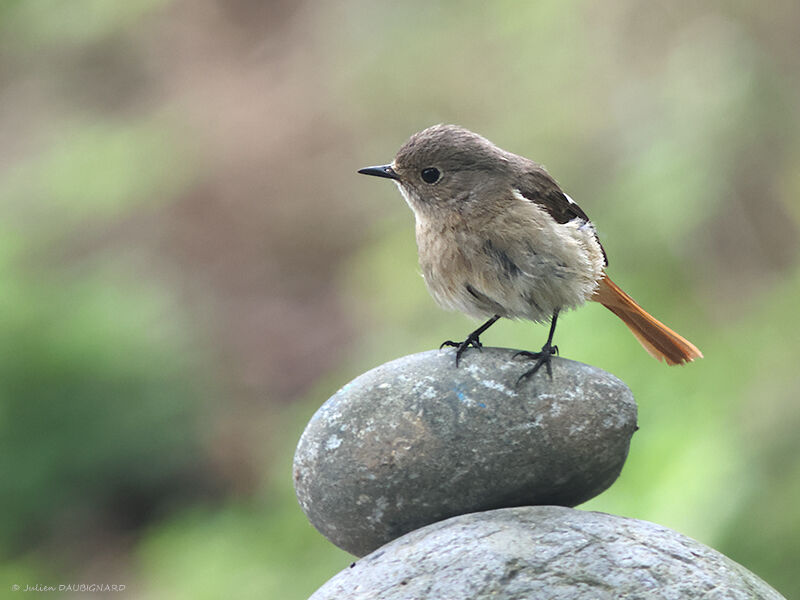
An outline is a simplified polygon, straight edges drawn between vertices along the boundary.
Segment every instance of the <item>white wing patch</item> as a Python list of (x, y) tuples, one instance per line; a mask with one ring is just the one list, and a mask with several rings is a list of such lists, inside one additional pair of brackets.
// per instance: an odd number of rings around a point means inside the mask
[(514, 198), (523, 202), (527, 203), (532, 202), (527, 198), (516, 188), (512, 188), (512, 194)]

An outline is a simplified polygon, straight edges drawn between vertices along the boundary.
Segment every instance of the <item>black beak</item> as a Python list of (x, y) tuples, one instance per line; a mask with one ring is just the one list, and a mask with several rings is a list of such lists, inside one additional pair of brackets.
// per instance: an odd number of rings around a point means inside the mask
[(368, 175), (398, 180), (400, 178), (390, 165), (383, 165), (381, 166), (375, 166), (363, 168), (358, 171), (358, 173)]

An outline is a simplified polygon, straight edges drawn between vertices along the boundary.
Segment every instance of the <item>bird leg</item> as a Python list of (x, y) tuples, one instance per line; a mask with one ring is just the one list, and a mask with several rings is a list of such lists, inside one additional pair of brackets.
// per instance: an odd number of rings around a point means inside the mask
[(478, 337), (483, 333), (500, 318), (500, 315), (495, 315), (477, 329), (468, 335), (464, 341), (460, 342), (455, 342), (451, 340), (447, 340), (440, 345), (440, 349), (446, 346), (457, 348), (456, 353), (456, 367), (458, 367), (460, 358), (467, 348), (471, 346), (478, 349), (482, 349), (482, 345)]
[(553, 313), (548, 337), (546, 342), (540, 352), (535, 352), (521, 351), (515, 354), (515, 356), (522, 356), (536, 360), (534, 366), (519, 377), (517, 383), (533, 375), (544, 365), (550, 378), (552, 378), (551, 360), (553, 355), (558, 354), (558, 347), (552, 344), (555, 328), (559, 311), (557, 308)]

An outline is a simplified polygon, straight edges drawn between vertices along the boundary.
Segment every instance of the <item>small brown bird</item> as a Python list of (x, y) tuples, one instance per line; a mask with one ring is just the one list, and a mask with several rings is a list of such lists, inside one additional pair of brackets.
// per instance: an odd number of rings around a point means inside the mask
[(550, 359), (559, 350), (552, 343), (558, 316), (562, 310), (578, 307), (588, 300), (598, 301), (619, 317), (653, 357), (675, 366), (703, 357), (698, 348), (647, 313), (606, 275), (607, 258), (594, 226), (582, 209), (564, 192), (540, 164), (501, 149), (479, 135), (455, 125), (437, 125), (416, 133), (402, 146), (391, 164), (364, 168), (359, 173), (393, 179), (415, 215), (419, 259), (427, 289), (439, 305), (487, 321), (459, 343), (448, 340), (441, 345), (456, 347), (456, 367), (467, 347), (481, 348), (479, 336), (501, 317), (551, 323), (548, 338), (540, 352), (520, 352), (536, 362), (520, 379), (534, 375), (544, 364), (551, 376)]

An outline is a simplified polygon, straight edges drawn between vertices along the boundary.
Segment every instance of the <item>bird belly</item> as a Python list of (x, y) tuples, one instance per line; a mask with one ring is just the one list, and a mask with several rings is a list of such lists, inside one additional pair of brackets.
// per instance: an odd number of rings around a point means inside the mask
[(563, 224), (545, 222), (546, 228), (533, 229), (512, 224), (495, 223), (481, 231), (470, 229), (417, 227), (417, 239), (423, 276), (430, 293), (439, 305), (481, 319), (497, 314), (503, 317), (547, 321), (555, 310), (563, 310), (579, 306), (592, 296), (604, 271), (604, 258), (590, 223), (576, 221)]

